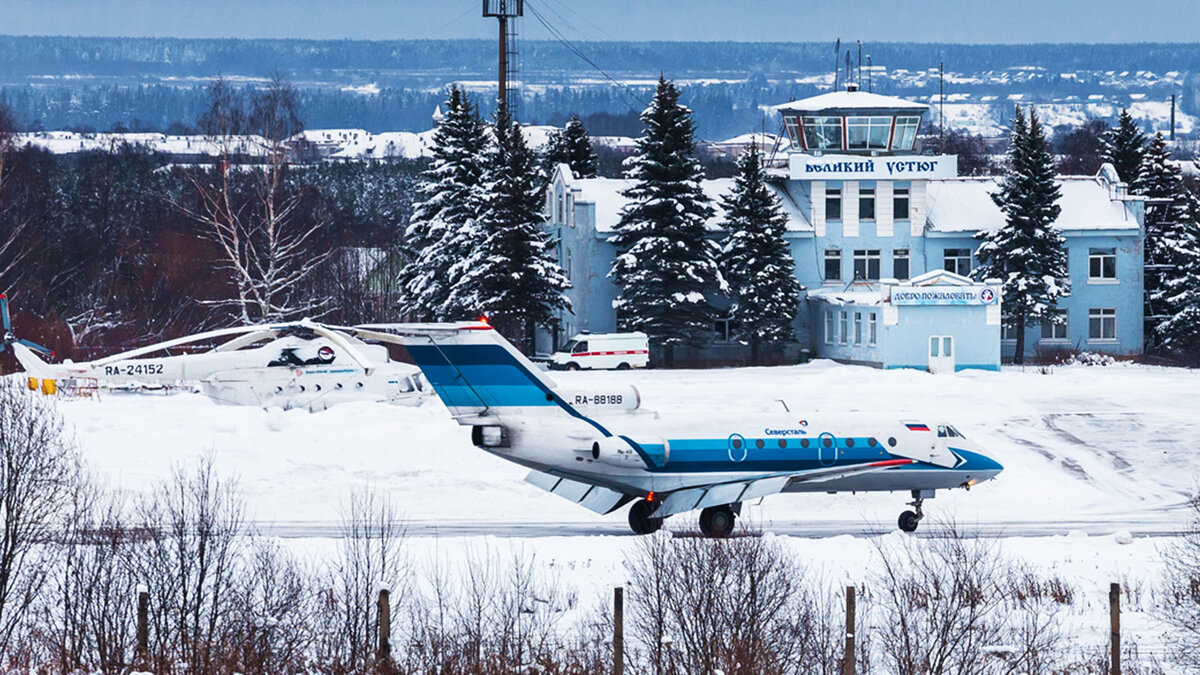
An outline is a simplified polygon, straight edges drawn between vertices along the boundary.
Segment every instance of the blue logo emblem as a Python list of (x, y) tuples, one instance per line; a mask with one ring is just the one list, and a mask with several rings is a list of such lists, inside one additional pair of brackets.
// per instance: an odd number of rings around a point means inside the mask
[(996, 300), (995, 292), (990, 288), (986, 288), (981, 291), (980, 296), (981, 301), (985, 304), (990, 304)]

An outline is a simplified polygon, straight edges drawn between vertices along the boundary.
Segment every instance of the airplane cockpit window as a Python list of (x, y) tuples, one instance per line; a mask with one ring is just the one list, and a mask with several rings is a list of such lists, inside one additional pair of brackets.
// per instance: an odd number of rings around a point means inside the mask
[(937, 434), (939, 438), (953, 437), (964, 438), (964, 437), (957, 429), (950, 425), (938, 425), (937, 430)]

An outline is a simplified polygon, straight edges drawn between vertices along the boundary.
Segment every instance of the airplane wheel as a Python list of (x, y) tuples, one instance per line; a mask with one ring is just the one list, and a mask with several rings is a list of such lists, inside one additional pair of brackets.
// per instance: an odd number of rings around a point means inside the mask
[(664, 518), (650, 518), (657, 505), (643, 499), (634, 502), (629, 511), (628, 519), (631, 530), (636, 534), (640, 535), (651, 534), (657, 531), (663, 526)]
[(700, 516), (700, 529), (705, 536), (713, 538), (724, 538), (729, 536), (733, 531), (736, 521), (736, 516), (731, 508), (727, 505), (711, 507), (702, 510)]
[(916, 531), (920, 522), (920, 518), (914, 511), (905, 511), (899, 516), (898, 523), (899, 530), (910, 533)]

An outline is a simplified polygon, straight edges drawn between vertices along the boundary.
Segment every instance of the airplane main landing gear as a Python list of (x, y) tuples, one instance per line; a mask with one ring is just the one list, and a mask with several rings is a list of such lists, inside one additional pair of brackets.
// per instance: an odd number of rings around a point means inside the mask
[(657, 531), (663, 526), (664, 518), (652, 518), (651, 514), (655, 511), (657, 505), (644, 499), (640, 499), (634, 502), (629, 511), (628, 520), (631, 530), (636, 534), (640, 535), (651, 534)]
[(918, 527), (920, 521), (924, 516), (922, 509), (923, 499), (921, 491), (915, 490), (912, 493), (914, 500), (908, 503), (916, 510), (906, 511), (899, 515), (898, 524), (899, 529), (907, 533), (914, 532)]
[(701, 512), (699, 522), (701, 531), (705, 536), (715, 538), (725, 538), (731, 534), (735, 525), (737, 516), (740, 512), (741, 503), (736, 503), (705, 508)]

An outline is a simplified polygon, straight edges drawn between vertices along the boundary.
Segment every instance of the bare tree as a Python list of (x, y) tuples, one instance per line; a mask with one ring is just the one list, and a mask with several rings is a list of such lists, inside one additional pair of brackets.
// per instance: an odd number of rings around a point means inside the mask
[(901, 540), (882, 538), (875, 541), (880, 565), (870, 584), (877, 592), (878, 624), (889, 627), (878, 636), (883, 656), (891, 671), (903, 675), (958, 673), (974, 671), (970, 664), (981, 658), (983, 646), (999, 644), (1003, 633), (1008, 588), (1003, 583), (1005, 566), (994, 542), (965, 536), (949, 523), (940, 537), (932, 539), (906, 537)]
[(230, 620), (236, 573), (241, 560), (244, 541), (244, 505), (239, 495), (236, 481), (219, 478), (211, 457), (203, 457), (193, 470), (177, 467), (172, 478), (159, 485), (138, 507), (147, 540), (134, 555), (135, 573), (148, 586), (151, 596), (151, 614), (154, 670), (161, 671), (176, 663), (187, 664), (191, 672), (216, 673), (224, 656), (218, 652)]
[(216, 306), (233, 307), (240, 320), (247, 323), (276, 320), (323, 313), (326, 301), (302, 296), (303, 283), (330, 256), (329, 250), (321, 250), (319, 239), (326, 223), (322, 217), (310, 217), (314, 209), (304, 208), (311, 190), (291, 180), (288, 142), (303, 130), (296, 92), (291, 83), (276, 72), (266, 87), (254, 93), (247, 113), (239, 96), (223, 78), (217, 78), (209, 87), (210, 108), (198, 121), (212, 142), (219, 144), (221, 156), (214, 171), (187, 173), (196, 197), (196, 204), (181, 202), (180, 207), (202, 227), (205, 236), (216, 244), (237, 294), (232, 299), (209, 301)]
[[(392, 502), (373, 488), (352, 493), (341, 515), (339, 553), (327, 575), (331, 585), (322, 592), (322, 640), (317, 646), (317, 661), (330, 672), (360, 672), (370, 670), (375, 664), (374, 651), (378, 617), (376, 602), (379, 588), (400, 589), (408, 578), (403, 546), (406, 531)], [(402, 594), (396, 593), (392, 597), (403, 598)]]
[(17, 631), (43, 587), (52, 568), (53, 547), (48, 546), (65, 522), (70, 511), (72, 497), (79, 483), (80, 470), (77, 449), (65, 434), (63, 420), (52, 399), (35, 396), (13, 378), (1, 378), (0, 383), (0, 533), (0, 653), (8, 651)]
[(16, 121), (8, 104), (0, 100), (0, 292), (6, 292), (15, 282), (14, 275), (17, 265), (29, 250), (27, 239), (24, 235), (29, 221), (22, 219), (9, 220), (3, 217), (13, 204), (11, 198), (5, 199), (6, 188), (11, 178), (10, 156), (16, 145)]
[(1165, 568), (1160, 593), (1162, 601), (1156, 605), (1157, 618), (1172, 629), (1167, 634), (1168, 640), (1174, 648), (1172, 656), (1177, 664), (1187, 669), (1200, 670), (1200, 652), (1195, 648), (1200, 641), (1200, 494), (1191, 500), (1194, 518), (1189, 532), (1166, 547), (1162, 552)]

